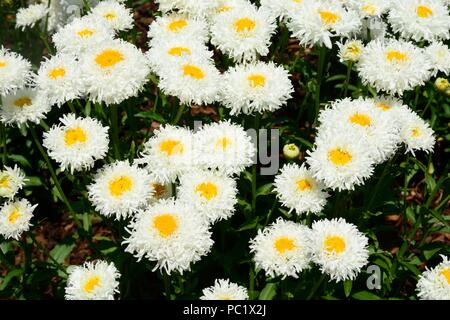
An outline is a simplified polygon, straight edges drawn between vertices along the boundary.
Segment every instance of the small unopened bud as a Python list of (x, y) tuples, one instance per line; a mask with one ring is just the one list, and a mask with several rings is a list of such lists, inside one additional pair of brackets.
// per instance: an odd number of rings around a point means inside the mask
[(299, 156), (300, 152), (299, 148), (294, 144), (286, 144), (283, 148), (283, 153), (285, 158), (291, 160), (296, 158)]
[(445, 90), (445, 94), (449, 97), (450, 97), (450, 86), (449, 88)]
[(448, 80), (444, 78), (437, 78), (434, 83), (437, 90), (446, 93), (447, 90), (450, 89), (450, 84)]

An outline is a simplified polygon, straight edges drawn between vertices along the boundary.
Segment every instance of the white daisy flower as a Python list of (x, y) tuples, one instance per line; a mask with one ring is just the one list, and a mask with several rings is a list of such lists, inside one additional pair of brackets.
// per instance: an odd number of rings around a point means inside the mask
[(246, 288), (235, 283), (230, 282), (228, 279), (216, 279), (213, 286), (203, 289), (202, 294), (203, 294), (200, 298), (200, 300), (248, 300), (249, 298), (248, 293)]
[(158, 86), (165, 94), (174, 96), (179, 99), (181, 104), (193, 104), (200, 105), (213, 103), (218, 99), (221, 77), (220, 73), (211, 60), (200, 57), (189, 56), (177, 63), (166, 65), (160, 70), (160, 80)]
[(348, 223), (342, 218), (329, 220), (321, 220), (313, 223), (312, 228), (312, 232), (310, 232), (310, 244), (312, 252), (312, 261), (318, 265), (323, 273), (328, 274), (332, 280), (338, 281), (354, 280), (363, 267), (368, 263), (368, 238), (362, 233), (357, 228), (354, 224)]
[(426, 40), (429, 41), (440, 39), (446, 39), (450, 38), (450, 17), (448, 7), (440, 0), (397, 0), (392, 3), (388, 16), (388, 20), (394, 32), (399, 34), (406, 39), (412, 39), (416, 41)]
[(441, 42), (434, 42), (426, 48), (425, 52), (432, 65), (433, 69), (432, 74), (433, 77), (437, 75), (439, 71), (443, 73), (448, 76), (450, 72), (450, 51), (449, 47)]
[(28, 88), (18, 90), (14, 93), (2, 96), (1, 99), (2, 105), (0, 109), (0, 121), (6, 124), (15, 125), (19, 126), (28, 122), (32, 122), (37, 124), (46, 117), (46, 115), (51, 109), (47, 96), (39, 90)]
[(312, 151), (308, 150), (307, 162), (314, 177), (322, 182), (328, 187), (334, 190), (354, 190), (355, 186), (363, 184), (365, 180), (372, 175), (374, 163), (372, 157), (373, 153), (370, 146), (362, 139), (355, 139), (354, 132), (344, 129), (340, 129), (337, 131), (331, 130), (327, 130), (317, 135), (315, 143), (315, 147)]
[(107, 155), (109, 142), (108, 127), (104, 127), (101, 122), (93, 118), (77, 118), (75, 114), (67, 114), (60, 118), (60, 123), (52, 127), (49, 131), (44, 133), (43, 145), (47, 150), (50, 157), (60, 164), (61, 170), (69, 170), (73, 174), (74, 171), (88, 170), (94, 166), (95, 161), (102, 159)]
[(346, 9), (338, 3), (327, 1), (313, 1), (305, 0), (301, 9), (290, 14), (290, 19), (288, 26), (294, 37), (298, 38), (302, 46), (324, 45), (330, 49), (332, 45), (331, 37), (349, 37), (360, 29), (361, 25), (360, 19), (355, 11)]
[(252, 61), (256, 60), (258, 56), (265, 56), (269, 53), (270, 39), (275, 32), (276, 26), (274, 18), (264, 9), (258, 9), (253, 6), (244, 6), (236, 10), (232, 10), (216, 16), (210, 28), (211, 34), (211, 43), (215, 46), (222, 52), (228, 55), (236, 61)]
[(389, 0), (350, 0), (349, 3), (350, 7), (351, 7), (358, 11), (359, 15), (363, 18), (370, 17), (379, 17), (388, 11), (390, 7), (391, 1)]
[(31, 225), (30, 221), (33, 216), (33, 212), (37, 205), (31, 205), (25, 198), (20, 200), (14, 201), (4, 203), (0, 210), (0, 234), (7, 239), (11, 239), (19, 240), (19, 238), (23, 232), (28, 231)]
[(16, 15), (16, 28), (21, 28), (23, 31), (27, 27), (34, 27), (35, 24), (46, 16), (48, 12), (48, 7), (44, 4), (32, 4), (27, 7), (19, 9)]
[(379, 91), (385, 91), (388, 93), (402, 95), (404, 91), (410, 90), (417, 86), (422, 85), (430, 78), (432, 66), (423, 51), (423, 50), (408, 42), (391, 39), (382, 40), (378, 39), (367, 44), (363, 51), (357, 66), (358, 73), (364, 84), (373, 86)]
[(58, 52), (67, 53), (78, 56), (87, 49), (100, 45), (104, 42), (113, 39), (114, 33), (103, 21), (93, 19), (93, 18), (84, 17), (74, 19), (73, 21), (62, 28), (52, 36), (52, 40)]
[(241, 65), (231, 68), (223, 75), (223, 82), (221, 92), (221, 102), (227, 107), (231, 109), (231, 114), (236, 114), (243, 113), (248, 114), (254, 112), (262, 113), (265, 111), (273, 112), (286, 104), (293, 91), (293, 87), (289, 77), (288, 71), (281, 66), (277, 66), (272, 62), (267, 63), (263, 62), (256, 62), (258, 63)]
[(235, 180), (229, 177), (221, 175), (212, 171), (195, 171), (184, 174), (180, 178), (180, 184), (177, 190), (177, 198), (181, 201), (183, 201), (194, 207), (197, 212), (204, 217), (211, 223), (230, 218), (236, 212), (234, 207), (237, 203), (237, 189)]
[(30, 82), (32, 73), (31, 72), (31, 63), (25, 59), (21, 56), (2, 47), (0, 49), (0, 95), (4, 95), (15, 92), (17, 90), (23, 87)]
[(159, 75), (170, 67), (170, 65), (178, 65), (184, 61), (186, 57), (198, 57), (203, 60), (211, 60), (213, 54), (203, 42), (189, 36), (181, 36), (164, 38), (157, 41), (150, 41), (150, 47), (146, 54), (152, 70)]
[(248, 6), (251, 7), (254, 5), (247, 0), (218, 0), (218, 5), (208, 18), (212, 20), (213, 19), (218, 15), (228, 12), (232, 10), (238, 10), (244, 6)]
[(258, 230), (258, 234), (254, 239), (250, 240), (250, 250), (254, 255), (255, 266), (264, 270), (267, 275), (271, 277), (281, 276), (283, 279), (289, 276), (296, 278), (301, 272), (309, 267), (311, 255), (308, 243), (309, 228), (301, 224), (296, 223), (278, 218), (275, 222), (262, 230)]
[(167, 12), (171, 11), (175, 9), (182, 13), (197, 17), (204, 17), (210, 14), (219, 7), (219, 0), (156, 0), (155, 2), (159, 5), (159, 9), (163, 12)]
[(443, 261), (434, 268), (430, 269), (426, 268), (426, 271), (423, 272), (418, 281), (416, 289), (418, 292), (418, 297), (422, 300), (450, 300), (450, 263), (449, 259), (445, 255), (440, 255)]
[(355, 62), (359, 61), (361, 55), (364, 48), (364, 43), (360, 40), (356, 40), (352, 39), (354, 40), (346, 40), (346, 41), (342, 43), (338, 43), (339, 51), (338, 56), (340, 60), (340, 62)]
[(223, 121), (218, 123), (213, 123), (205, 125), (198, 131), (194, 134), (194, 140), (196, 143), (196, 152), (199, 165), (205, 169), (216, 169), (227, 175), (239, 174), (253, 164), (253, 160), (256, 155), (256, 148), (251, 138), (241, 125), (232, 124), (230, 121)]
[(147, 203), (152, 196), (153, 190), (150, 186), (151, 178), (145, 169), (138, 168), (137, 165), (131, 165), (126, 161), (118, 161), (104, 167), (94, 176), (94, 182), (88, 186), (88, 193), (89, 199), (93, 204), (95, 208), (99, 213), (108, 217), (113, 215), (117, 219), (125, 218), (130, 216)]
[(303, 163), (300, 167), (296, 164), (287, 164), (282, 167), (279, 174), (275, 178), (274, 185), (274, 189), (277, 194), (277, 197), (285, 207), (289, 208), (291, 213), (293, 209), (297, 214), (308, 213), (318, 213), (322, 211), (327, 201), (328, 193), (324, 191), (325, 186), (314, 178), (312, 174)]
[(111, 28), (116, 31), (125, 31), (132, 28), (134, 23), (133, 16), (131, 10), (127, 8), (122, 4), (114, 0), (107, 0), (105, 1), (101, 1), (98, 5), (93, 8), (87, 16), (91, 17), (95, 20), (100, 20), (104, 22)]
[(367, 100), (373, 103), (373, 107), (388, 114), (388, 116), (394, 118), (394, 120), (398, 122), (399, 120), (399, 116), (398, 115), (401, 110), (408, 107), (404, 105), (403, 101), (395, 97), (386, 95), (381, 95), (371, 99), (368, 98)]
[(176, 178), (188, 170), (190, 170), (195, 162), (193, 150), (193, 139), (192, 132), (188, 129), (181, 127), (176, 127), (169, 125), (165, 125), (154, 131), (154, 136), (149, 139), (144, 145), (141, 158), (136, 161), (142, 164), (146, 164), (151, 176), (159, 182), (164, 184), (175, 182)]
[(149, 207), (144, 211), (139, 212), (129, 226), (130, 237), (123, 242), (127, 246), (125, 251), (133, 254), (137, 257), (139, 262), (142, 258), (157, 262), (155, 266), (154, 270), (159, 269), (169, 274), (175, 271), (182, 273), (190, 270), (192, 264), (200, 260), (202, 256), (207, 255), (211, 249), (213, 242), (209, 228), (204, 218), (199, 215), (190, 207), (173, 199), (162, 200)]
[(262, 8), (267, 9), (275, 18), (286, 19), (292, 14), (302, 9), (302, 5), (304, 4), (305, 0), (261, 0), (260, 3)]
[(427, 153), (433, 151), (436, 140), (435, 139), (433, 130), (428, 123), (418, 116), (415, 112), (408, 108), (402, 108), (398, 115), (400, 123), (400, 136), (403, 142), (406, 146), (407, 152), (411, 152), (414, 156), (414, 151), (424, 151)]
[(38, 88), (44, 92), (47, 96), (51, 105), (56, 104), (60, 106), (66, 102), (81, 97), (84, 92), (84, 85), (82, 80), (78, 61), (72, 55), (58, 54), (42, 62), (37, 74), (35, 81)]
[(81, 266), (71, 266), (67, 269), (69, 273), (65, 290), (65, 300), (114, 300), (114, 294), (118, 292), (120, 273), (112, 262), (110, 263), (100, 260), (93, 262), (86, 262)]
[(5, 197), (11, 199), (15, 196), (20, 189), (22, 189), (25, 184), (28, 180), (22, 170), (15, 165), (13, 168), (5, 166), (3, 170), (0, 173), (0, 197)]
[(149, 27), (148, 37), (156, 46), (156, 42), (180, 36), (190, 38), (205, 43), (209, 40), (208, 30), (206, 22), (200, 19), (195, 19), (176, 13), (162, 16), (155, 19)]
[(96, 102), (104, 101), (107, 105), (114, 104), (118, 104), (127, 99), (136, 96), (143, 88), (144, 84), (148, 81), (147, 77), (150, 71), (145, 55), (137, 48), (133, 44), (120, 40), (113, 40), (111, 41), (106, 41), (96, 47), (90, 48), (80, 57), (82, 78), (86, 86), (86, 90), (90, 99)]
[(373, 100), (361, 98), (355, 100), (347, 99), (337, 100), (331, 103), (331, 107), (325, 109), (320, 112), (319, 117), (320, 127), (318, 128), (319, 134), (323, 134), (323, 131), (330, 130), (337, 132), (343, 130), (348, 130), (353, 132), (354, 136), (363, 139), (367, 143), (370, 148), (371, 156), (375, 163), (378, 164), (388, 160), (396, 151), (400, 142), (400, 138), (396, 120), (377, 108), (373, 107)]

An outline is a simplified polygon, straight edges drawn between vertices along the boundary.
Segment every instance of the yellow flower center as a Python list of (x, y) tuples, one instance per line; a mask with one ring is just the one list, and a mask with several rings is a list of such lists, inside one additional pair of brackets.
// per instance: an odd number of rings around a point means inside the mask
[(32, 100), (28, 97), (22, 97), (18, 99), (17, 99), (14, 101), (14, 105), (19, 108), (32, 105)]
[(378, 102), (376, 106), (380, 109), (384, 111), (387, 111), (391, 109), (391, 106), (388, 105), (380, 102), (379, 104)]
[(222, 137), (216, 141), (216, 149), (222, 149), (222, 151), (225, 151), (228, 147), (232, 145), (232, 140), (227, 137)]
[(188, 23), (187, 22), (186, 20), (182, 19), (176, 19), (178, 20), (174, 20), (168, 25), (168, 29), (173, 32), (177, 32), (186, 27)]
[(9, 188), (9, 180), (8, 176), (4, 175), (5, 176), (0, 176), (0, 187), (3, 188)]
[(124, 60), (124, 56), (123, 55), (120, 51), (111, 49), (107, 49), (102, 52), (96, 56), (95, 61), (101, 68), (107, 68), (111, 67)]
[(419, 137), (421, 134), (421, 130), (418, 128), (413, 128), (411, 131), (411, 135), (414, 137)]
[(233, 300), (231, 296), (226, 294), (225, 294), (220, 296), (219, 295), (218, 300)]
[(153, 226), (158, 230), (159, 234), (163, 237), (168, 237), (170, 236), (176, 231), (177, 227), (177, 222), (174, 216), (170, 214), (163, 214), (156, 216), (153, 220)]
[(328, 236), (324, 241), (323, 248), (326, 254), (331, 254), (333, 253), (338, 254), (342, 253), (345, 249), (346, 248), (345, 241), (342, 237), (338, 236)]
[(291, 0), (296, 3), (300, 3), (304, 0)]
[(313, 186), (312, 186), (311, 182), (306, 179), (301, 179), (296, 182), (297, 188), (300, 191), (311, 190)]
[(357, 44), (352, 44), (347, 47), (347, 52), (350, 54), (355, 55), (359, 55), (361, 53), (361, 49), (359, 45)]
[(158, 183), (154, 183), (153, 182), (152, 187), (154, 191), (153, 197), (157, 199), (163, 198), (162, 197), (166, 191), (166, 189), (164, 185)]
[(173, 47), (168, 50), (168, 54), (172, 55), (173, 56), (181, 56), (186, 54), (187, 55), (191, 55), (191, 51), (189, 48), (185, 47)]
[(362, 8), (363, 11), (369, 15), (373, 16), (374, 14), (375, 16), (376, 9), (375, 5), (371, 3), (371, 4), (364, 5)]
[(283, 254), (287, 251), (290, 251), (295, 249), (296, 247), (293, 240), (287, 237), (281, 237), (277, 239), (276, 239), (274, 243), (274, 246), (278, 253)]
[(49, 71), (48, 74), (49, 77), (54, 80), (58, 78), (64, 77), (66, 73), (65, 69), (61, 67), (57, 68), (55, 68)]
[(409, 59), (408, 55), (399, 51), (395, 50), (392, 50), (387, 53), (387, 59), (391, 62), (403, 62), (408, 60)]
[(249, 75), (247, 78), (248, 81), (250, 86), (254, 88), (259, 87), (264, 87), (266, 81), (266, 77), (262, 74), (251, 74), (253, 75)]
[(332, 25), (339, 21), (340, 19), (339, 15), (335, 13), (328, 11), (319, 11), (319, 14), (321, 19), (323, 23), (328, 25)]
[(367, 126), (371, 125), (371, 119), (369, 116), (357, 112), (351, 116), (350, 115), (349, 121), (354, 124), (356, 124), (362, 126)]
[(98, 276), (91, 276), (86, 282), (83, 287), (83, 291), (87, 293), (91, 293), (94, 289), (100, 285), (100, 277)]
[(423, 5), (419, 5), (417, 8), (417, 16), (421, 18), (427, 18), (433, 15), (433, 11), (428, 7)]
[(338, 148), (329, 151), (328, 156), (329, 160), (334, 164), (338, 166), (343, 166), (347, 164), (352, 160), (352, 156), (348, 151)]
[(114, 20), (117, 16), (114, 12), (111, 12), (103, 14), (103, 17), (109, 21)]
[(64, 135), (64, 139), (66, 146), (71, 146), (77, 143), (82, 143), (86, 142), (87, 138), (87, 136), (84, 130), (79, 127), (68, 129), (67, 128)]
[(6, 61), (0, 61), (0, 68), (2, 68), (6, 67), (7, 64)]
[(200, 68), (196, 66), (189, 64), (187, 64), (183, 66), (183, 72), (184, 76), (189, 76), (193, 78), (193, 79), (200, 80), (204, 78), (205, 76), (205, 75), (204, 71)]
[(208, 182), (204, 182), (196, 186), (195, 192), (199, 194), (204, 198), (208, 200), (208, 201), (218, 196), (218, 189), (216, 185), (214, 183)]
[(160, 151), (165, 153), (169, 156), (180, 154), (183, 154), (184, 150), (184, 146), (182, 142), (178, 140), (172, 140), (168, 139), (170, 140), (165, 140), (160, 143), (159, 148), (160, 146)]
[(439, 273), (442, 275), (446, 278), (448, 284), (450, 285), (450, 268), (445, 268)]
[(253, 20), (249, 18), (245, 17), (237, 20), (234, 22), (234, 29), (239, 33), (247, 33), (252, 31), (256, 26), (256, 22)]
[(83, 38), (87, 38), (92, 36), (95, 32), (94, 30), (86, 28), (86, 29), (81, 30), (76, 34), (80, 37)]
[(10, 214), (8, 218), (9, 223), (11, 224), (15, 224), (17, 220), (18, 219), (23, 215), (16, 209), (14, 209)]
[(133, 186), (133, 182), (131, 178), (126, 176), (122, 176), (112, 180), (109, 184), (109, 190), (112, 196), (115, 197), (120, 197), (124, 194), (132, 190)]

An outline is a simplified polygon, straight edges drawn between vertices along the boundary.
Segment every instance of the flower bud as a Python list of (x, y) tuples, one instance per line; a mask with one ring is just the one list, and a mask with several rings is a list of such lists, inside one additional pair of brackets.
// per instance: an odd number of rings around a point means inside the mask
[(290, 160), (294, 159), (298, 157), (300, 153), (300, 149), (294, 144), (286, 144), (283, 148), (283, 153), (285, 158), (289, 160)]

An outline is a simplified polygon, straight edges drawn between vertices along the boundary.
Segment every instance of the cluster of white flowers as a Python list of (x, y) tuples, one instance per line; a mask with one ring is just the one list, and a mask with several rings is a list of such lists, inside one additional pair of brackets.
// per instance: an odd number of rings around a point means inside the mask
[(254, 252), (254, 260), (257, 268), (262, 268), (269, 277), (279, 276), (283, 278), (290, 276), (295, 278), (313, 262), (319, 266), (323, 273), (329, 275), (331, 280), (339, 281), (354, 280), (362, 267), (368, 263), (368, 238), (357, 229), (355, 225), (347, 222), (342, 218), (329, 220), (320, 220), (314, 223), (311, 229), (304, 225), (279, 218), (276, 222), (258, 232), (257, 236), (250, 241), (251, 252)]
[(200, 300), (248, 300), (248, 293), (246, 288), (231, 282), (227, 279), (216, 279), (214, 285), (210, 287), (203, 289), (203, 294), (200, 298)]
[(17, 240), (19, 239), (23, 232), (28, 231), (31, 225), (30, 221), (33, 216), (33, 212), (37, 205), (32, 205), (27, 199), (15, 199), (19, 190), (23, 188), (28, 180), (25, 176), (24, 172), (15, 165), (13, 168), (5, 166), (3, 170), (0, 171), (0, 198), (6, 198), (6, 200), (0, 207), (0, 235), (7, 239), (11, 238)]
[[(328, 188), (342, 190), (352, 190), (357, 186), (363, 184), (372, 174), (375, 166), (391, 158), (403, 142), (407, 151), (413, 153), (418, 150), (429, 152), (433, 150), (435, 142), (434, 133), (430, 126), (413, 111), (398, 100), (386, 97), (381, 97), (376, 99), (364, 98), (353, 99), (348, 98), (332, 102), (330, 107), (322, 111), (319, 116), (319, 126), (314, 149), (308, 152), (307, 162), (314, 178), (320, 181)], [(288, 197), (287, 191), (282, 191), (284, 198)], [(297, 199), (301, 196), (297, 194)], [(289, 207), (294, 207), (292, 203)]]

